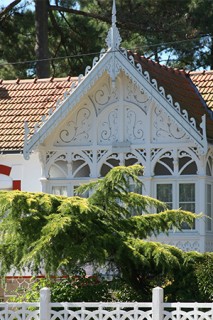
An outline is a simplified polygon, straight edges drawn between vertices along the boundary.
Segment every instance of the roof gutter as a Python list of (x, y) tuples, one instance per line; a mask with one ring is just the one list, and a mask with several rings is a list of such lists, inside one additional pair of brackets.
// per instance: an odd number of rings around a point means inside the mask
[(19, 149), (21, 150), (0, 150), (0, 154), (2, 155), (9, 154), (23, 154), (23, 149)]

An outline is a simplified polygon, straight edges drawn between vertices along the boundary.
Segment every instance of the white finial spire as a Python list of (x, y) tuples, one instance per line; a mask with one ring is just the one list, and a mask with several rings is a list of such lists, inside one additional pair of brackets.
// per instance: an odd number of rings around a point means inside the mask
[(120, 44), (122, 39), (121, 39), (118, 28), (117, 29), (116, 22), (117, 22), (116, 15), (116, 7), (115, 0), (113, 0), (112, 13), (112, 25), (109, 31), (106, 39), (106, 43), (109, 49), (111, 49), (110, 48), (114, 50), (119, 49)]
[(116, 18), (116, 7), (115, 0), (113, 0), (112, 15), (112, 26), (116, 26), (116, 21), (117, 23)]

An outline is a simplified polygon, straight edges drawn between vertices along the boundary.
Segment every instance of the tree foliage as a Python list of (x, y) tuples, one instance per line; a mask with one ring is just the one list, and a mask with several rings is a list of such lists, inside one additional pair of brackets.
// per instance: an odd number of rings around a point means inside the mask
[[(83, 266), (89, 263), (95, 267), (100, 266), (114, 270), (125, 278), (125, 281), (138, 290), (149, 290), (150, 280), (153, 276), (158, 277), (165, 275), (172, 277), (180, 268), (182, 264), (187, 263), (187, 254), (177, 248), (156, 242), (149, 241), (149, 237), (163, 232), (167, 232), (172, 228), (180, 230), (182, 223), (187, 222), (190, 226), (197, 216), (192, 213), (180, 210), (167, 210), (164, 203), (150, 197), (129, 191), (132, 184), (136, 187), (142, 184), (138, 177), (142, 171), (142, 167), (138, 165), (127, 167), (114, 167), (104, 178), (80, 187), (78, 191), (82, 193), (92, 189), (92, 195), (88, 198), (83, 198), (79, 196), (65, 197), (39, 193), (31, 193), (14, 191), (8, 192), (0, 191), (0, 251), (1, 271), (3, 275), (11, 269), (18, 270), (28, 268), (36, 274), (42, 269), (48, 274), (55, 274), (59, 271), (66, 274), (75, 266)], [(160, 214), (155, 212), (161, 209)]]
[(202, 300), (212, 302), (213, 300), (213, 257), (211, 253), (204, 253), (202, 261), (199, 262), (195, 267), (195, 274), (197, 282), (198, 289)]
[[(107, 30), (111, 23), (111, 14), (112, 0), (85, 1), (61, 0), (45, 1), (49, 25), (39, 31), (39, 11), (37, 16), (31, 0), (31, 7), (27, 6), (28, 0), (10, 0), (7, 7), (2, 7), (0, 14), (1, 39), (0, 48), (2, 63), (26, 61), (35, 61), (25, 64), (1, 65), (0, 76), (5, 78), (24, 77), (31, 77), (36, 75), (36, 60), (44, 58), (49, 54), (51, 71), (51, 75), (56, 76), (70, 75), (75, 76), (83, 72), (86, 66), (91, 63), (93, 57), (92, 53), (99, 52), (104, 45)], [(166, 0), (117, 0), (117, 22), (123, 41), (123, 45), (128, 49), (134, 50), (152, 59), (170, 66), (191, 69), (213, 67), (212, 41), (213, 19), (213, 0), (182, 0), (178, 1)], [(48, 35), (49, 53), (43, 50), (48, 40), (42, 40), (46, 32)], [(29, 15), (33, 16), (30, 20), (26, 19)], [(42, 2), (35, 0), (35, 5)]]

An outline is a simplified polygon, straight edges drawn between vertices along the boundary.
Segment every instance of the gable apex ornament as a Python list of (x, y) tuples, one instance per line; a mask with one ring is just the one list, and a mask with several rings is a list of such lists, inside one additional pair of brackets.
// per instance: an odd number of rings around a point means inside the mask
[(112, 13), (112, 25), (108, 32), (108, 34), (106, 38), (106, 43), (108, 47), (108, 49), (117, 50), (119, 49), (122, 39), (120, 35), (119, 31), (116, 25), (117, 20), (116, 17), (116, 7), (115, 0), (113, 0)]

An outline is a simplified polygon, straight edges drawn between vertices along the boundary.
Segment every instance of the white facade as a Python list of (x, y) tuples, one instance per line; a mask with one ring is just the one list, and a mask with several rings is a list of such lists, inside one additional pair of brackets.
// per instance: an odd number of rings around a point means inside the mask
[[(183, 128), (170, 118), (164, 109), (140, 87), (134, 84), (122, 71), (117, 77), (114, 88), (110, 80), (110, 76), (106, 73), (98, 81), (57, 126), (52, 134), (44, 140), (39, 150), (42, 163), (42, 191), (52, 193), (67, 195), (73, 195), (76, 186), (86, 181), (104, 176), (112, 167), (120, 165), (128, 165), (139, 163), (144, 166), (144, 174), (141, 178), (144, 184), (142, 193), (158, 198), (167, 202), (170, 207), (175, 209), (180, 208), (198, 213), (202, 212), (211, 216), (212, 212), (212, 196), (213, 188), (212, 165), (212, 150), (205, 156), (191, 138), (187, 136)], [(212, 226), (211, 220), (203, 218), (197, 220), (193, 229), (189, 230), (187, 226), (183, 226), (183, 232), (171, 233), (169, 237), (161, 236), (161, 241), (176, 245), (185, 250), (191, 250), (204, 251), (213, 249)]]
[(163, 87), (159, 87), (155, 79), (150, 79), (148, 72), (143, 72), (140, 64), (135, 64), (134, 59), (125, 51), (120, 49), (120, 36), (115, 24), (115, 7), (113, 17), (113, 23), (107, 38), (108, 50), (101, 53), (100, 57), (94, 59), (92, 67), (86, 69), (84, 76), (80, 76), (78, 84), (71, 88), (57, 104), (56, 109), (47, 119), (37, 126), (34, 134), (29, 137), (29, 131), (26, 125), (24, 154), (25, 160), (22, 155), (9, 155), (1, 156), (1, 163), (14, 168), (22, 182), (22, 190), (31, 191), (40, 191), (71, 196), (75, 193), (75, 187), (84, 182), (104, 176), (112, 167), (120, 165), (131, 165), (139, 162), (144, 168), (144, 173), (141, 179), (144, 185), (142, 193), (164, 200), (172, 208), (176, 209), (180, 207), (193, 212), (206, 214), (210, 219), (204, 217), (196, 221), (193, 229), (189, 229), (187, 225), (183, 225), (183, 232), (170, 233), (168, 237), (158, 236), (160, 240), (177, 246), (185, 250), (213, 251), (213, 223), (211, 219), (213, 215), (213, 148), (206, 139), (205, 115), (200, 123), (196, 123), (195, 119), (189, 117), (187, 111), (182, 109), (178, 102), (173, 102), (171, 95), (166, 95)]
[(22, 154), (6, 154), (0, 155), (0, 165), (9, 167), (11, 170), (9, 175), (4, 174), (0, 172), (0, 189), (13, 189), (12, 184), (13, 181), (21, 181), (21, 191), (37, 192), (41, 192), (42, 188), (40, 180), (41, 178), (41, 166), (37, 152), (32, 154), (30, 161), (25, 160)]

